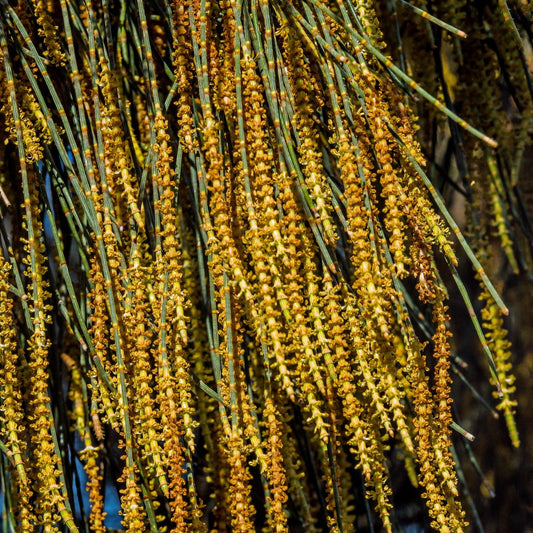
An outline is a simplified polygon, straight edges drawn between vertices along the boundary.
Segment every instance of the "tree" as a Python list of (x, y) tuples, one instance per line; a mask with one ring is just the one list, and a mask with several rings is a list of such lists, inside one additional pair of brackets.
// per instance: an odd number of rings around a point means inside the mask
[[(164, 1), (3, 1), (0, 17), (2, 174), (0, 436), (5, 531), (104, 531), (111, 495), (118, 494), (124, 531), (306, 531), (405, 531), (415, 523), (444, 533), (466, 531), (468, 521), (481, 525), (456, 448), (471, 437), (451, 408), (452, 374), (468, 384), (470, 413), (479, 413), (471, 398), (504, 414), (513, 446), (518, 446), (510, 342), (503, 318), (508, 312), (495, 286), (514, 276), (529, 291), (532, 233), (521, 165), (531, 149), (533, 83), (531, 79), (532, 8), (526, 1), (448, 2), (276, 0)], [(472, 324), (457, 322), (460, 337), (476, 332), (479, 372), (468, 372), (461, 350), (455, 351), (450, 322), (466, 308)], [(447, 209), (450, 204), (467, 214), (459, 226)]]

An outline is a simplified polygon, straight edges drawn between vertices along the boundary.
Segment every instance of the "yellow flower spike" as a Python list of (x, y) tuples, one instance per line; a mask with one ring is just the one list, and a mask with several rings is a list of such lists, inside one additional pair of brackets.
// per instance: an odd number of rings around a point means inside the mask
[(161, 437), (161, 429), (156, 417), (157, 410), (151, 385), (154, 379), (151, 363), (150, 350), (154, 337), (150, 328), (146, 326), (146, 321), (150, 315), (150, 308), (144, 285), (148, 273), (140, 264), (141, 260), (138, 249), (134, 249), (131, 259), (131, 264), (127, 271), (127, 278), (126, 294), (121, 300), (122, 312), (122, 318), (126, 341), (125, 359), (130, 385), (134, 393), (129, 401), (134, 407), (132, 418), (133, 429), (139, 449), (140, 460), (146, 467), (151, 476), (155, 477), (163, 494), (168, 495), (169, 489), (164, 467), (162, 447), (159, 442)]
[(448, 340), (451, 335), (447, 328), (447, 322), (449, 318), (447, 314), (447, 308), (444, 304), (441, 296), (435, 303), (433, 309), (433, 319), (435, 330), (432, 340), (434, 347), (432, 356), (436, 363), (433, 371), (434, 377), (434, 396), (436, 415), (436, 424), (439, 429), (441, 434), (449, 435), (452, 418), (450, 407), (450, 400), (451, 378), (449, 373), (450, 363), (450, 348)]
[(100, 380), (100, 376), (94, 371), (90, 374), (91, 382), (90, 388), (95, 396), (95, 401), (97, 405), (96, 410), (96, 414), (97, 416), (101, 415), (103, 421), (107, 423), (116, 431), (120, 433), (122, 430), (120, 415), (120, 410), (117, 395), (109, 392), (107, 384), (106, 384)]
[(387, 408), (385, 405), (377, 386), (378, 377), (372, 374), (372, 369), (375, 365), (372, 361), (373, 357), (369, 343), (363, 340), (363, 334), (360, 327), (359, 318), (354, 310), (353, 299), (352, 295), (346, 294), (347, 301), (346, 306), (346, 314), (348, 318), (348, 325), (353, 349), (357, 356), (354, 366), (363, 378), (364, 387), (363, 392), (373, 406), (376, 415), (382, 423), (385, 430), (391, 437), (395, 435)]
[[(346, 286), (341, 287), (337, 290), (331, 287), (329, 276), (325, 276), (327, 280), (324, 296), (328, 302), (326, 309), (327, 329), (331, 336), (332, 351), (331, 355), (336, 367), (337, 379), (334, 383), (342, 402), (342, 412), (347, 425), (347, 433), (353, 441), (359, 443), (364, 447), (364, 421), (360, 418), (363, 408), (360, 402), (357, 381), (355, 374), (352, 370), (353, 353), (348, 343), (343, 340), (347, 336), (350, 318), (346, 321), (338, 314), (341, 298), (349, 298), (346, 292)], [(371, 469), (363, 448), (354, 452), (366, 477), (370, 475)], [(350, 317), (353, 311), (352, 306), (347, 306), (345, 316)], [(354, 317), (350, 320), (359, 320)]]
[(313, 93), (309, 68), (306, 64), (302, 47), (298, 36), (286, 30), (285, 35), (285, 58), (288, 76), (294, 96), (295, 114), (294, 118), (300, 143), (298, 149), (303, 174), (306, 179), (305, 183), (309, 191), (318, 215), (318, 219), (322, 225), (329, 245), (335, 246), (338, 238), (334, 222), (331, 217), (331, 202), (326, 191), (328, 189), (322, 156), (316, 140), (317, 134), (313, 118), (315, 108), (311, 99)]
[[(290, 348), (291, 352), (304, 350), (306, 356), (306, 360), (310, 361), (317, 372), (317, 358), (313, 351), (312, 332), (308, 323), (305, 299), (300, 287), (304, 282), (304, 272), (314, 280), (315, 265), (309, 260), (313, 245), (302, 218), (298, 210), (293, 191), (291, 187), (286, 187), (279, 193), (285, 211), (282, 220), (282, 233), (286, 242), (287, 255), (291, 258), (286, 270), (283, 271), (283, 289), (286, 294), (286, 301), (290, 315), (287, 325), (288, 329), (287, 338), (292, 339)], [(288, 182), (288, 176), (282, 172), (283, 183)], [(292, 390), (292, 383), (285, 380), (284, 389), (289, 385)], [(293, 367), (294, 361), (289, 368), (285, 365), (286, 373)], [(317, 377), (321, 383), (323, 379), (318, 372)]]
[[(354, 4), (355, 9), (362, 27), (362, 35), (370, 40), (373, 45), (381, 49), (386, 47), (382, 40), (383, 38), (378, 20), (374, 3), (369, 0), (357, 0)], [(339, 4), (342, 4), (342, 0), (339, 0)]]
[[(315, 346), (315, 351), (321, 353), (323, 361), (313, 356), (317, 361), (317, 369), (320, 373), (317, 376), (317, 384), (321, 383), (327, 374), (334, 383), (337, 379), (336, 373), (331, 355), (331, 351), (329, 346), (331, 341), (326, 334), (325, 328), (323, 322), (323, 312), (320, 307), (321, 299), (319, 294), (318, 277), (313, 273), (312, 262), (308, 256), (304, 263), (304, 274), (308, 290), (308, 302), (310, 318), (313, 324), (314, 334), (316, 338)], [(320, 392), (325, 395), (325, 388), (323, 384), (319, 388)], [(326, 279), (330, 280), (329, 273), (326, 273)]]
[(519, 269), (513, 246), (512, 238), (510, 234), (509, 223), (506, 219), (506, 215), (509, 211), (503, 196), (504, 191), (498, 190), (496, 184), (499, 179), (497, 174), (496, 163), (492, 158), (488, 158), (487, 162), (491, 176), (489, 183), (489, 189), (488, 194), (491, 205), (492, 216), (490, 222), (500, 240), (502, 248), (515, 275), (519, 273)]
[[(275, 376), (281, 383), (289, 398), (294, 401), (295, 397), (293, 374), (294, 363), (288, 359), (285, 347), (286, 337), (283, 326), (280, 322), (275, 298), (268, 294), (262, 294), (262, 310), (265, 317), (265, 330), (259, 329), (257, 333), (258, 338), (264, 341), (271, 349), (268, 354), (274, 358), (272, 362), (277, 371)], [(266, 268), (265, 263), (261, 262), (259, 266)]]
[[(265, 102), (263, 97), (261, 80), (256, 71), (257, 65), (253, 59), (242, 59), (242, 73), (243, 99), (244, 107), (243, 114), (246, 125), (245, 136), (246, 159), (249, 166), (250, 180), (250, 185), (255, 193), (252, 199), (255, 205), (257, 220), (260, 232), (270, 236), (275, 248), (275, 253), (280, 257), (282, 264), (288, 264), (285, 247), (280, 234), (280, 225), (276, 202), (274, 198), (275, 192), (274, 187), (277, 181), (271, 139), (272, 133), (269, 129), (266, 117)], [(254, 220), (250, 220), (251, 233), (250, 237), (252, 246), (257, 246), (255, 235)]]
[[(160, 192), (156, 206), (161, 216), (161, 229), (155, 253), (156, 258), (155, 273), (158, 280), (156, 306), (161, 306), (164, 300), (166, 308), (164, 317), (160, 307), (154, 308), (154, 316), (158, 320), (159, 338), (154, 354), (158, 362), (159, 370), (157, 391), (163, 415), (161, 420), (163, 428), (164, 449), (173, 467), (169, 469), (169, 482), (171, 498), (171, 507), (175, 521), (182, 522), (188, 512), (182, 503), (185, 491), (181, 477), (183, 465), (179, 463), (179, 457), (183, 455), (180, 437), (184, 430), (188, 446), (194, 448), (194, 430), (196, 423), (192, 416), (193, 411), (190, 400), (191, 378), (188, 371), (189, 365), (182, 352), (188, 341), (185, 312), (186, 303), (182, 283), (182, 263), (173, 203), (175, 195), (175, 176), (171, 167), (172, 153), (168, 131), (168, 121), (158, 112), (154, 124), (156, 143), (154, 148), (157, 158), (155, 165), (156, 173), (154, 180)], [(170, 458), (169, 451), (174, 449)]]
[(498, 411), (502, 412), (504, 417), (513, 446), (519, 447), (520, 442), (516, 424), (514, 417), (517, 401), (513, 397), (516, 389), (515, 384), (515, 377), (512, 372), (512, 366), (510, 362), (511, 352), (511, 344), (508, 338), (508, 333), (504, 325), (503, 318), (493, 299), (486, 289), (483, 289), (480, 298), (485, 303), (481, 313), (482, 317), (482, 324), (487, 333), (486, 337), (490, 348), (494, 356), (497, 375), (501, 388), (501, 396), (494, 391), (493, 395), (500, 400), (496, 407)]
[(228, 463), (230, 468), (228, 480), (229, 482), (228, 490), (230, 499), (229, 504), (229, 511), (231, 519), (231, 530), (236, 533), (248, 533), (254, 530), (254, 524), (253, 520), (256, 512), (251, 500), (251, 477), (243, 450), (243, 443), (242, 438), (237, 431), (233, 430), (227, 442)]
[(454, 464), (452, 456), (449, 450), (451, 443), (449, 436), (438, 431), (438, 427), (436, 437), (433, 445), (434, 451), (435, 461), (438, 466), (437, 475), (436, 477), (440, 479), (441, 486), (444, 493), (444, 497), (448, 500), (449, 507), (453, 512), (455, 505), (453, 498), (458, 498), (459, 494), (457, 486), (457, 478), (454, 472)]
[(315, 385), (314, 385), (312, 376), (302, 371), (302, 380), (304, 380), (300, 387), (302, 396), (305, 400), (304, 411), (307, 417), (306, 422), (323, 445), (327, 445), (329, 434), (329, 430), (330, 424), (325, 420), (327, 417), (322, 400), (317, 398)]
[(32, 0), (33, 10), (37, 19), (37, 23), (39, 27), (38, 32), (40, 36), (44, 39), (45, 48), (44, 55), (50, 59), (52, 63), (58, 66), (65, 64), (65, 56), (58, 38), (58, 27), (54, 25), (52, 17), (48, 10), (47, 2), (43, 0)]
[(194, 452), (196, 447), (195, 440), (195, 430), (198, 424), (196, 420), (194, 407), (192, 403), (191, 390), (192, 390), (191, 377), (189, 371), (189, 364), (181, 354), (174, 354), (174, 376), (178, 391), (177, 399), (179, 399), (180, 405), (179, 413), (183, 418), (183, 424), (185, 432), (184, 437), (190, 452)]
[(247, 192), (245, 199), (246, 210), (249, 215), (249, 230), (243, 239), (249, 242), (250, 252), (253, 258), (258, 285), (263, 297), (269, 292), (273, 292), (272, 299), (278, 301), (281, 309), (287, 319), (289, 315), (287, 297), (281, 288), (283, 284), (280, 278), (280, 270), (269, 258), (275, 253), (281, 265), (290, 265), (290, 260), (281, 237), (281, 225), (277, 208), (277, 203), (274, 198), (277, 181), (273, 153), (269, 138), (271, 134), (268, 129), (260, 79), (255, 71), (256, 67), (254, 60), (242, 59), (242, 67), (244, 118), (246, 124), (244, 148), (240, 152), (245, 177), (255, 192), (251, 206)]
[[(43, 154), (44, 146), (50, 144), (51, 140), (50, 133), (42, 112), (36, 100), (34, 93), (25, 83), (26, 79), (18, 79), (15, 86), (17, 97), (20, 101), (20, 105), (18, 121), (22, 134), (22, 140), (25, 151), (25, 157), (28, 162), (37, 162), (42, 160)], [(16, 144), (17, 140), (17, 128), (6, 87), (5, 73), (0, 68), (0, 94), (4, 102), (0, 110), (5, 117), (5, 124), (6, 132), (10, 141)]]
[(271, 495), (269, 500), (270, 506), (270, 510), (268, 521), (271, 531), (277, 533), (288, 531), (287, 520), (287, 516), (285, 510), (288, 498), (287, 491), (287, 474), (284, 466), (283, 457), (282, 425), (279, 419), (280, 416), (274, 405), (270, 395), (266, 398), (263, 412), (264, 424), (266, 427), (266, 436), (268, 445), (267, 450), (267, 469), (265, 473), (268, 477), (269, 481)]
[(169, 493), (169, 503), (172, 520), (178, 532), (183, 530), (189, 517), (189, 507), (186, 502), (186, 484), (183, 476), (185, 455), (184, 446), (182, 442), (182, 437), (184, 433), (183, 422), (178, 416), (180, 405), (168, 365), (164, 363), (158, 381), (159, 402), (161, 417), (163, 448), (165, 463), (167, 470)]
[[(447, 308), (444, 304), (443, 297), (439, 296), (433, 307), (433, 319), (435, 327), (435, 332), (432, 339), (434, 347), (433, 356), (436, 362), (434, 369), (434, 415), (433, 420), (436, 433), (433, 446), (435, 456), (435, 460), (439, 467), (438, 474), (442, 481), (442, 485), (456, 499), (459, 494), (457, 488), (457, 478), (455, 474), (453, 458), (449, 450), (451, 443), (451, 428), (452, 418), (450, 406), (450, 390), (451, 378), (449, 373), (450, 363), (450, 348), (448, 339), (451, 335), (447, 329), (447, 323), (448, 319)], [(457, 506), (457, 513), (461, 514), (460, 507), (451, 499), (448, 504), (451, 513), (454, 513)], [(445, 292), (441, 289), (441, 295)]]
[(401, 400), (403, 396), (394, 385), (389, 385), (386, 389), (385, 393), (389, 402), (392, 418), (399, 434), (402, 442), (409, 453), (413, 454), (415, 449), (412, 439), (407, 419), (406, 409)]
[[(390, 318), (389, 305), (379, 288), (386, 279), (387, 273), (382, 274), (373, 246), (374, 237), (370, 229), (372, 222), (372, 212), (365, 206), (365, 192), (361, 184), (360, 172), (371, 172), (372, 164), (367, 153), (362, 150), (357, 158), (354, 152), (355, 148), (345, 140), (340, 143), (339, 165), (345, 186), (345, 195), (347, 199), (347, 217), (350, 242), (353, 246), (352, 256), (351, 260), (356, 269), (352, 286), (361, 301), (365, 301), (362, 318), (370, 323), (374, 323), (384, 339), (388, 338), (390, 334), (389, 327)], [(369, 334), (375, 335), (374, 328), (368, 327)], [(366, 191), (372, 190), (367, 186)]]
[(393, 152), (395, 142), (386, 125), (380, 118), (382, 111), (371, 106), (368, 115), (374, 125), (372, 129), (375, 141), (374, 146), (379, 166), (378, 172), (382, 197), (385, 199), (384, 220), (390, 243), (389, 248), (394, 260), (395, 273), (400, 278), (405, 277), (407, 273), (408, 259), (405, 254), (406, 240), (405, 223), (402, 219), (401, 198), (406, 194), (393, 166), (393, 157), (398, 158)]
[(424, 206), (422, 209), (422, 215), (426, 221), (427, 227), (435, 239), (436, 243), (441, 249), (444, 254), (449, 258), (452, 264), (457, 265), (458, 261), (456, 256), (452, 248), (451, 243), (447, 237), (447, 230), (442, 227), (442, 222), (440, 218), (431, 208)]
[(174, 47), (172, 55), (175, 75), (178, 82), (177, 90), (179, 97), (176, 103), (177, 109), (177, 121), (179, 125), (179, 138), (186, 151), (192, 153), (198, 149), (197, 134), (192, 113), (191, 80), (193, 76), (191, 69), (193, 64), (192, 57), (192, 48), (189, 36), (190, 32), (189, 14), (185, 4), (174, 2), (172, 11), (174, 27)]
[(82, 380), (82, 370), (77, 362), (66, 353), (64, 351), (60, 356), (70, 372), (70, 379), (68, 395), (69, 400), (73, 403), (73, 409), (68, 413), (73, 423), (73, 430), (78, 431), (82, 442), (87, 445), (91, 444), (91, 440), (89, 427), (85, 420), (87, 419), (86, 406), (84, 400)]
[[(126, 229), (130, 227), (129, 217), (133, 218), (136, 225), (135, 232), (144, 238), (144, 220), (137, 204), (137, 200), (139, 196), (138, 186), (134, 181), (132, 174), (132, 164), (130, 156), (126, 149), (125, 134), (120, 114), (119, 97), (119, 89), (115, 73), (110, 70), (106, 60), (102, 57), (100, 61), (99, 85), (103, 95), (103, 105), (101, 111), (102, 133), (104, 149), (104, 157), (106, 168), (106, 184), (112, 190), (114, 207), (117, 212), (117, 224), (124, 228), (123, 235), (127, 236), (131, 233)], [(128, 242), (124, 240), (123, 245), (126, 250)]]
[[(45, 276), (47, 269), (44, 253), (43, 234), (39, 201), (36, 184), (36, 175), (27, 169), (24, 158), (21, 159), (22, 186), (24, 197), (24, 219), (28, 237), (24, 245), (26, 269), (25, 274), (29, 282), (29, 293), (27, 297), (31, 304), (33, 329), (26, 346), (28, 363), (24, 378), (28, 381), (24, 399), (31, 414), (28, 427), (28, 447), (34, 471), (39, 472), (32, 485), (36, 495), (34, 507), (38, 522), (42, 524), (44, 530), (55, 531), (59, 512), (62, 520), (74, 525), (71, 510), (65, 505), (63, 481), (60, 476), (63, 470), (61, 459), (57, 454), (53, 436), (53, 417), (48, 389), (48, 351), (51, 344), (47, 334), (47, 327), (51, 320), (50, 313), (48, 283)], [(19, 147), (21, 142), (19, 129), (18, 134)]]
[(18, 367), (18, 351), (13, 320), (13, 304), (9, 294), (9, 276), (12, 270), (0, 252), (0, 387), (2, 394), (0, 401), (0, 441), (6, 444), (11, 456), (11, 460), (8, 467), (17, 481), (15, 485), (16, 489), (15, 497), (16, 505), (14, 511), (17, 525), (21, 533), (27, 533), (32, 532), (36, 517), (32, 502), (32, 490), (29, 476), (32, 468), (28, 462), (28, 457), (25, 452), (26, 427), (20, 387), (21, 383), (21, 373)]
[[(213, 272), (217, 274), (217, 286), (223, 286), (217, 267), (223, 256), (229, 264), (229, 257), (234, 256), (237, 261), (239, 256), (232, 232), (231, 213), (231, 188), (232, 175), (224, 161), (224, 156), (219, 150), (219, 138), (220, 124), (212, 116), (208, 116), (205, 122), (206, 126), (203, 131), (205, 158), (207, 166), (206, 179), (206, 186), (211, 192), (211, 199), (209, 207), (209, 214), (212, 221), (212, 227), (205, 227), (208, 234), (208, 243), (212, 256)], [(233, 278), (238, 282), (243, 275), (231, 264)], [(203, 223), (207, 226), (208, 220)], [(243, 268), (239, 264), (239, 270)]]
[[(93, 341), (94, 354), (102, 364), (113, 385), (117, 380), (117, 369), (110, 359), (109, 347), (111, 343), (111, 327), (106, 304), (107, 296), (105, 281), (98, 261), (93, 253), (90, 267), (93, 286), (88, 295), (88, 306), (91, 311), (89, 332)], [(110, 392), (108, 388), (102, 381), (100, 374), (94, 371), (93, 378), (93, 392), (96, 396), (100, 411), (109, 424), (120, 433), (122, 429), (120, 425), (120, 409), (116, 396)]]
[[(245, 299), (249, 303), (253, 320), (258, 319), (254, 298), (252, 294), (245, 266), (241, 260), (238, 245), (233, 235), (231, 217), (231, 198), (228, 189), (232, 180), (231, 172), (224, 163), (222, 156), (218, 149), (218, 133), (219, 125), (214, 119), (206, 121), (207, 126), (204, 131), (204, 138), (209, 164), (206, 175), (206, 185), (211, 191), (211, 201), (209, 207), (204, 196), (203, 205), (205, 218), (204, 223), (204, 228), (207, 234), (210, 266), (213, 274), (216, 287), (222, 287), (222, 273), (225, 267), (229, 272), (232, 281), (240, 290)], [(198, 169), (199, 178), (203, 178), (203, 169)]]
[[(318, 359), (306, 334), (300, 330), (303, 352), (301, 359), (303, 363), (298, 365), (300, 373), (309, 373), (318, 391), (324, 397), (326, 393), (326, 388), (323, 376), (323, 372), (318, 363)], [(299, 350), (295, 347), (296, 352), (297, 354)]]
[[(443, 220), (436, 212), (432, 206), (427, 196), (427, 190), (419, 185), (418, 180), (409, 179), (408, 183), (408, 187), (411, 192), (409, 196), (403, 195), (400, 197), (404, 210), (408, 224), (411, 230), (415, 247), (412, 256), (412, 262), (416, 268), (417, 262), (431, 262), (430, 246), (434, 244), (438, 246), (442, 252), (453, 265), (457, 265), (458, 261), (456, 255), (448, 238), (449, 231), (447, 227), (443, 227)], [(428, 279), (436, 277), (434, 273), (428, 276), (430, 268), (425, 274)]]
[[(207, 363), (209, 350), (208, 337), (204, 327), (204, 320), (202, 312), (202, 303), (201, 296), (196, 289), (198, 271), (199, 267), (195, 254), (197, 247), (197, 242), (191, 229), (182, 224), (188, 215), (179, 207), (179, 217), (182, 222), (180, 229), (181, 241), (184, 245), (182, 249), (183, 281), (184, 290), (189, 296), (191, 303), (187, 310), (189, 329), (190, 366), (196, 376), (208, 384), (213, 380), (212, 371)], [(206, 405), (210, 397), (200, 394), (196, 400)], [(196, 412), (203, 413), (203, 408), (197, 405)]]
[[(453, 531), (463, 531), (467, 524), (464, 519), (464, 514), (459, 503), (455, 498), (457, 493), (456, 484), (456, 479), (449, 474), (453, 469), (453, 460), (448, 449), (450, 445), (449, 434), (450, 430), (432, 422), (434, 407), (435, 403), (428, 385), (428, 379), (424, 371), (427, 364), (422, 353), (415, 350), (408, 352), (407, 362), (409, 371), (407, 375), (412, 384), (413, 390), (413, 400), (416, 417), (414, 418), (415, 440), (417, 451), (416, 459), (420, 469), (418, 479), (421, 486), (425, 491), (422, 496), (426, 499), (426, 503), (433, 526), (439, 531), (444, 531), (447, 523), (453, 526)], [(437, 478), (440, 472), (449, 472), (442, 487)]]
[(138, 473), (135, 468), (125, 466), (122, 475), (122, 480), (125, 484), (125, 488), (120, 491), (121, 512), (122, 518), (121, 523), (127, 533), (137, 533), (146, 529), (147, 525), (147, 520), (144, 507), (142, 500), (141, 489), (138, 483)]
[(105, 519), (107, 514), (104, 510), (103, 483), (102, 460), (100, 456), (100, 449), (92, 446), (88, 446), (80, 452), (80, 459), (85, 462), (84, 468), (88, 478), (86, 489), (89, 493), (89, 498), (91, 505), (89, 520), (91, 531), (98, 533), (105, 533), (107, 530), (104, 524)]
[(367, 490), (368, 496), (374, 500), (376, 509), (379, 514), (385, 529), (390, 530), (390, 523), (389, 510), (391, 506), (389, 499), (391, 493), (387, 480), (388, 474), (385, 464), (384, 451), (380, 436), (381, 430), (358, 416), (363, 414), (363, 408), (361, 404), (357, 405), (355, 400), (352, 404), (351, 436), (348, 442), (351, 452), (357, 460), (357, 466), (361, 469)]
[(322, 280), (322, 290), (320, 294), (320, 300), (322, 304), (323, 320), (321, 319), (321, 324), (327, 332), (327, 339), (323, 339), (327, 344), (328, 348), (327, 355), (324, 351), (324, 357), (327, 369), (335, 387), (342, 389), (344, 381), (340, 379), (338, 374), (340, 365), (344, 368), (345, 363), (350, 360), (350, 355), (347, 349), (347, 344), (345, 339), (346, 331), (345, 319), (341, 316), (342, 300), (342, 290), (347, 288), (345, 283), (340, 283), (334, 284), (330, 273), (324, 269)]

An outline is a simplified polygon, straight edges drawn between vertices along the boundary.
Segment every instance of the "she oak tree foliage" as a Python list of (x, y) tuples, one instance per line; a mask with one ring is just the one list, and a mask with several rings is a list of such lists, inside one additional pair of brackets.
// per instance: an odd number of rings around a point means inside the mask
[[(484, 527), (469, 490), (467, 469), (481, 468), (475, 457), (455, 450), (472, 450), (451, 398), (452, 379), (466, 383), (469, 407), (505, 421), (512, 446), (518, 446), (515, 390), (505, 306), (500, 294), (509, 275), (524, 280), (525, 291), (531, 291), (531, 206), (523, 161), (530, 157), (533, 116), (532, 4), (526, 0), (374, 0), (0, 0), (0, 445), (3, 532), (104, 532), (111, 495), (118, 496), (124, 532), (297, 532), (408, 531), (410, 515), (422, 531), (463, 532)], [(476, 333), (474, 368), (456, 350), (449, 323), (466, 312), (471, 320), (460, 320), (459, 337)], [(462, 229), (447, 210), (452, 203)]]

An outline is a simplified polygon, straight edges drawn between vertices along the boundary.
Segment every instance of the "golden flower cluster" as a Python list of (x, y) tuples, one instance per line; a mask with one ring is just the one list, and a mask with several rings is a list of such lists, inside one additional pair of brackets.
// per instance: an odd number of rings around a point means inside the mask
[(14, 326), (13, 305), (9, 293), (9, 276), (12, 269), (2, 255), (1, 260), (0, 294), (2, 305), (0, 316), (0, 386), (3, 391), (1, 405), (0, 438), (7, 446), (8, 453), (10, 457), (9, 468), (16, 480), (15, 505), (14, 513), (21, 532), (28, 532), (32, 531), (35, 516), (32, 502), (32, 495), (31, 482), (29, 476), (30, 467), (26, 453), (26, 446), (27, 430), (22, 401), (21, 380), (21, 369), (18, 361), (19, 357), (17, 342)]
[[(419, 488), (431, 526), (442, 533), (467, 531), (453, 448), (451, 307), (444, 278), (456, 281), (488, 357), (494, 386), (514, 444), (518, 445), (509, 345), (497, 293), (474, 257), (484, 307), (480, 322), (457, 272), (460, 256), (454, 249), (455, 236), (472, 259), (472, 253), (427, 174), (424, 151), (431, 141), (418, 136), (412, 92), (433, 104), (432, 111), (420, 107), (421, 121), (435, 124), (435, 139), (454, 143), (452, 178), (472, 203), (469, 216), (499, 242), (510, 267), (518, 273), (531, 259), (518, 250), (512, 234), (519, 215), (509, 191), (520, 182), (516, 167), (530, 134), (532, 113), (510, 17), (485, 13), (484, 25), (476, 21), (471, 45), (483, 79), (476, 85), (451, 87), (451, 69), (467, 70), (450, 40), (443, 49), (426, 21), (436, 22), (425, 1), (397, 8), (395, 21), (385, 20), (389, 3), (343, 0), (327, 3), (311, 1), (177, 0), (161, 4), (136, 0), (131, 6), (118, 2), (32, 2), (32, 14), (18, 6), (0, 14), (2, 136), (8, 161), (17, 161), (19, 173), (5, 193), (14, 207), (2, 219), (0, 270), (0, 450), (8, 459), (13, 505), (9, 519), (22, 531), (92, 530), (105, 532), (109, 489), (118, 491), (123, 530), (192, 533), (320, 531), (353, 532), (363, 520), (395, 531), (393, 471), (401, 461), (412, 484)], [(482, 45), (487, 25), (493, 29), (511, 85), (517, 88), (515, 131), (492, 153), (494, 143), (422, 89), (407, 73), (418, 74), (415, 39), (435, 45), (438, 79), (426, 80), (439, 97), (476, 100), (464, 117), (472, 122), (479, 117), (488, 134), (496, 136), (503, 109), (483, 107), (499, 99), (490, 78), (498, 59)], [(460, 26), (475, 7), (461, 1), (437, 3), (436, 15)], [(488, 253), (489, 243), (472, 237), (481, 263), (493, 275), (501, 259)], [(75, 460), (85, 469), (89, 508), (73, 507), (79, 476)], [(422, 21), (402, 43), (400, 19), (413, 6)], [(435, 111), (445, 111), (451, 122), (431, 118)], [(112, 472), (114, 488), (105, 480), (104, 465)], [(399, 49), (388, 50), (392, 33)]]

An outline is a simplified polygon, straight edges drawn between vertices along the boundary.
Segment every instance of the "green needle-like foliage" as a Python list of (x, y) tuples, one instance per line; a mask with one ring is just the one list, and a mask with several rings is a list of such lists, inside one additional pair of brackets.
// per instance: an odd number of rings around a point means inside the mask
[[(533, 130), (532, 11), (528, 2), (297, 0), (0, 0), (0, 447), (2, 532), (105, 532), (113, 490), (118, 494), (124, 532), (303, 532), (402, 531), (415, 525), (445, 533), (484, 528), (469, 486), (468, 472), (482, 470), (458, 417), (465, 409), (452, 410), (452, 378), (466, 385), (471, 413), (490, 417), (502, 412), (512, 444), (519, 447), (511, 348), (500, 291), (510, 274), (527, 284), (533, 238), (524, 172)], [(460, 325), (458, 337), (477, 334), (474, 371), (454, 343), (450, 322)]]

